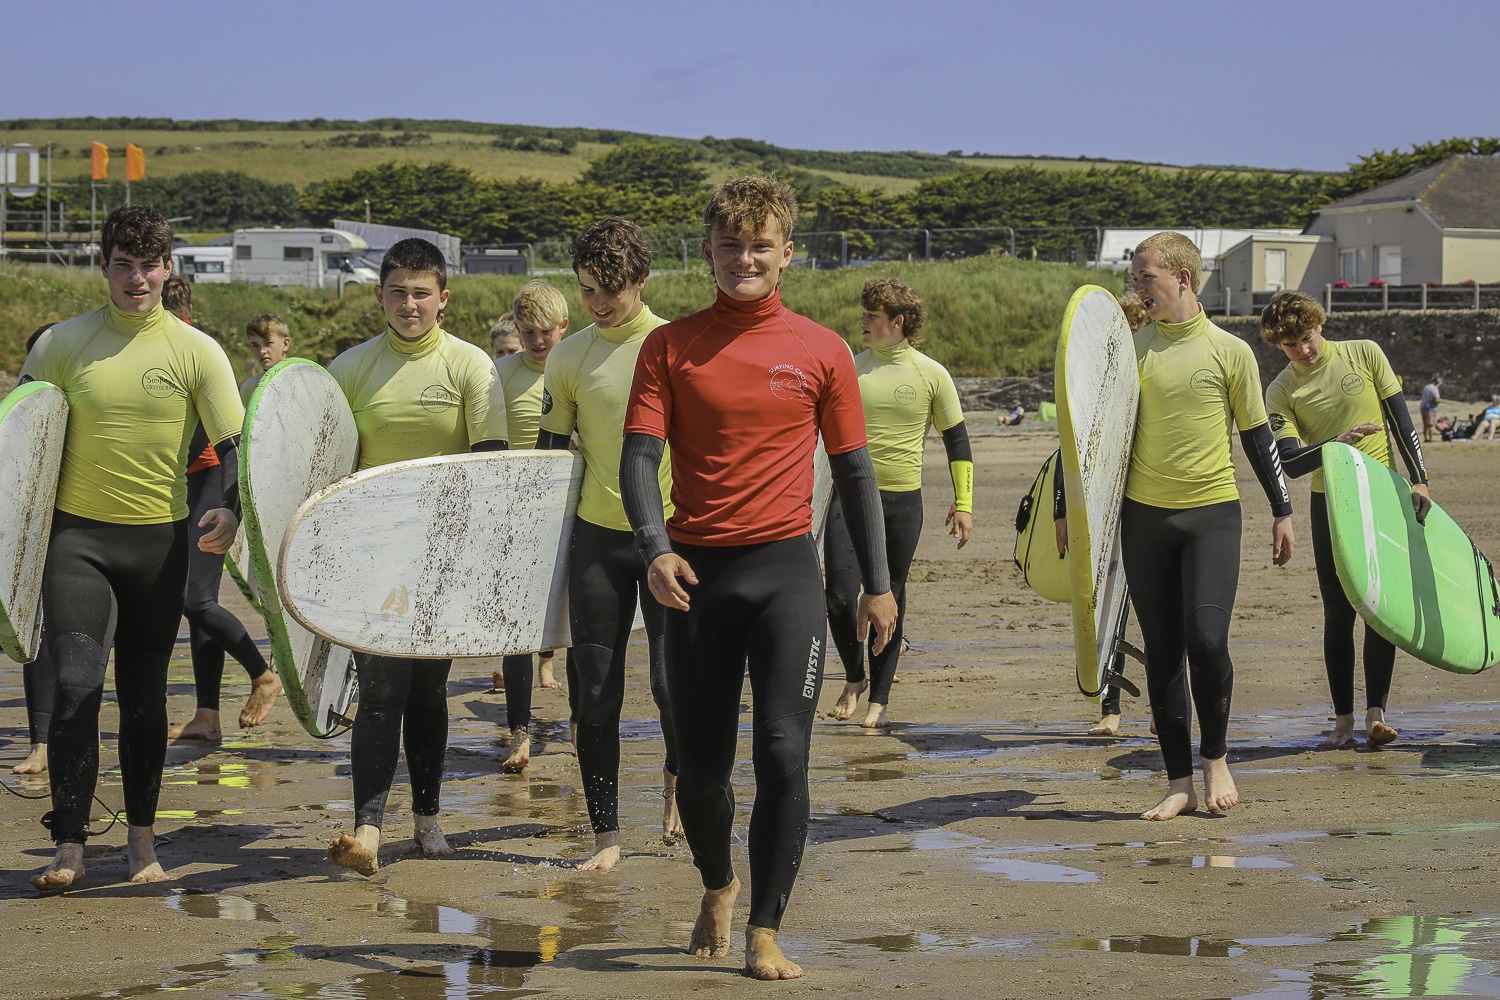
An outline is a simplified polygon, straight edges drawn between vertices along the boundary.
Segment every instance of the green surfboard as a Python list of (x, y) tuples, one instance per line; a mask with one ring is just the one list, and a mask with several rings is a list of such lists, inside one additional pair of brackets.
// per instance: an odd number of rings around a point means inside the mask
[(1500, 661), (1500, 590), (1490, 563), (1466, 533), (1435, 503), (1422, 524), (1416, 521), (1410, 485), (1390, 468), (1348, 445), (1332, 442), (1321, 447), (1333, 551), (1339, 579), (1349, 600), (1379, 635), (1426, 663), (1456, 673), (1477, 673)]

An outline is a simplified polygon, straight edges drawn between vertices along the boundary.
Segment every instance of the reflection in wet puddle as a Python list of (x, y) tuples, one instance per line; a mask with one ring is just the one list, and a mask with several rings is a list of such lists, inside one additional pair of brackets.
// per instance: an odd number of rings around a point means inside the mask
[[(943, 935), (913, 931), (903, 934), (881, 935), (845, 940), (842, 944), (872, 949), (885, 953), (943, 952), (965, 950), (988, 950), (993, 951), (1022, 948), (1032, 943), (1026, 939), (995, 939), (975, 937), (948, 937)], [(836, 946), (826, 950), (835, 955), (853, 955), (854, 949), (841, 949)]]
[(1132, 863), (1132, 867), (1174, 866), (1196, 868), (1205, 868), (1274, 869), (1291, 867), (1292, 863), (1266, 856), (1243, 857), (1216, 855), (1202, 856), (1163, 857), (1139, 859)]
[(1027, 882), (1098, 882), (1100, 877), (1098, 873), (1061, 865), (1027, 861), (1009, 857), (983, 857), (979, 862), (979, 870), (988, 873), (1005, 875), (1010, 881)]
[(186, 889), (174, 889), (166, 901), (169, 908), (197, 917), (241, 921), (278, 922), (266, 906), (238, 896), (198, 891)]
[(1079, 950), (1199, 957), (1237, 957), (1244, 954), (1247, 949), (1235, 942), (1189, 937), (1178, 937), (1155, 935), (1115, 936), (1104, 939), (1080, 939), (1065, 943), (1063, 947)]

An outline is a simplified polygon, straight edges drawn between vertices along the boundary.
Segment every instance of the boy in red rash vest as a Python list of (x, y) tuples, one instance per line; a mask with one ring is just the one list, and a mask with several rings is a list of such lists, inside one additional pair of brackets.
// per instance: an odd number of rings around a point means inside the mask
[[(653, 594), (666, 609), (666, 673), (680, 756), (677, 798), (684, 829), (706, 890), (688, 950), (699, 957), (722, 957), (729, 952), (729, 931), (739, 887), (729, 855), (735, 803), (731, 785), (741, 692), (747, 669), (754, 695), (753, 747), (757, 790), (749, 834), (751, 908), (746, 933), (746, 973), (761, 980), (790, 979), (804, 974), (779, 948), (777, 933), (802, 857), (808, 822), (807, 768), (812, 722), (821, 684), (827, 628), (819, 559), (810, 533), (814, 450), (821, 430), (860, 567), (859, 638), (875, 625), (877, 653), (893, 635), (898, 610), (889, 583), (881, 509), (852, 354), (838, 335), (784, 308), (779, 297), (779, 278), (792, 259), (796, 203), (788, 185), (765, 177), (740, 177), (718, 186), (705, 211), (704, 258), (712, 265), (719, 293), (713, 307), (649, 333), (639, 355), (626, 416), (621, 492)], [(674, 514), (666, 525), (656, 469), (666, 444), (670, 444)]]

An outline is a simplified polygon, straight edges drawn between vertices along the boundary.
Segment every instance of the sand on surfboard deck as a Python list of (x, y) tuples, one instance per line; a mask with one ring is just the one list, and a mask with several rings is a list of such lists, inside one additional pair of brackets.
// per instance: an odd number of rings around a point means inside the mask
[(1059, 450), (1044, 462), (1027, 494), (1022, 500), (1016, 519), (1017, 536), (1012, 556), (1029, 587), (1040, 596), (1049, 601), (1067, 603), (1072, 600), (1071, 563), (1066, 553), (1060, 557), (1056, 550), (1053, 510), (1053, 480), (1055, 467), (1061, 459)]
[(31, 381), (14, 389), (0, 403), (0, 568), (0, 649), (17, 662), (28, 663), (36, 658), (41, 638), (41, 586), (66, 433), (69, 409), (65, 392), (49, 382)]
[(1416, 520), (1410, 485), (1392, 469), (1350, 446), (1332, 441), (1321, 448), (1334, 561), (1345, 594), (1373, 629), (1393, 644), (1430, 665), (1458, 673), (1476, 673), (1500, 662), (1500, 593), (1491, 564), (1461, 527), (1435, 503), (1421, 524)]
[(1119, 525), (1139, 397), (1138, 370), (1131, 331), (1114, 294), (1100, 287), (1085, 284), (1072, 295), (1064, 315), (1056, 354), (1055, 383), (1067, 505), (1076, 675), (1079, 691), (1092, 700), (1101, 696), (1115, 651), (1117, 629), (1128, 595), (1120, 550)]
[(266, 373), (249, 400), (240, 450), (240, 479), (247, 546), (275, 664), (291, 708), (303, 727), (314, 736), (327, 736), (337, 731), (354, 695), (354, 667), (349, 650), (329, 644), (285, 615), (275, 565), (286, 529), (300, 504), (316, 491), (353, 472), (358, 456), (358, 432), (341, 388), (323, 368), (305, 359), (295, 358), (281, 362)]

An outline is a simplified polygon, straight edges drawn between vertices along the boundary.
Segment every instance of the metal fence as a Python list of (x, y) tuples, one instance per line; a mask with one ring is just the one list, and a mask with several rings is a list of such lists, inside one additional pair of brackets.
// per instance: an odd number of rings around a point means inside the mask
[[(463, 246), (466, 261), (472, 257), (484, 256), (501, 251), (512, 251), (525, 258), (527, 274), (547, 274), (572, 273), (572, 257), (569, 251), (570, 243), (566, 241), (539, 241)], [(695, 259), (699, 259), (699, 241), (679, 238), (647, 238), (653, 253), (652, 271), (656, 272), (687, 270)], [(466, 264), (465, 270), (472, 273), (479, 269)]]
[[(1416, 284), (1412, 285), (1393, 285), (1389, 284), (1341, 287), (1325, 284), (1321, 297), (1326, 312), (1391, 311), (1479, 310), (1500, 308), (1500, 285), (1483, 285), (1471, 282), (1459, 285)], [(1225, 289), (1204, 292), (1200, 297), (1207, 311), (1223, 315), (1259, 315), (1275, 292), (1235, 292)]]
[(819, 231), (797, 233), (794, 266), (829, 269), (889, 261), (939, 261), (981, 256), (1001, 256), (1087, 266), (1099, 258), (1103, 228), (1091, 227), (999, 227), (921, 228)]

